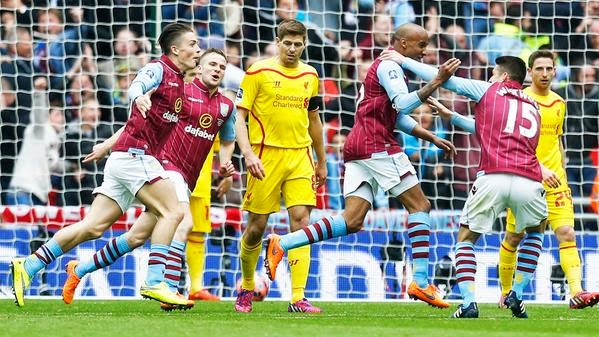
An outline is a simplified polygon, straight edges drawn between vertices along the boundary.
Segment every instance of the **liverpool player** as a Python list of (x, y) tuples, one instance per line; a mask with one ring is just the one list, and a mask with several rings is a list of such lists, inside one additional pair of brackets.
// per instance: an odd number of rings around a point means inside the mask
[[(408, 234), (412, 248), (412, 257), (414, 280), (408, 289), (408, 296), (444, 309), (450, 305), (442, 299), (435, 286), (429, 283), (428, 276), (430, 221), (430, 203), (423, 193), (414, 169), (392, 133), (396, 126), (402, 131), (431, 142), (448, 153), (456, 151), (451, 143), (436, 136), (420, 126), (407, 114), (417, 107), (459, 67), (459, 60), (451, 59), (442, 65), (436, 77), (418, 91), (409, 93), (404, 72), (395, 62), (377, 59), (369, 69), (359, 93), (355, 123), (347, 138), (344, 149), (345, 171), (344, 187), (345, 207), (343, 214), (325, 217), (316, 223), (284, 236), (270, 235), (267, 244), (265, 266), (271, 280), (275, 279), (276, 268), (287, 250), (360, 231), (365, 218), (372, 205), (374, 194), (380, 187), (401, 202), (408, 211)], [(418, 25), (406, 24), (399, 27), (393, 36), (393, 49), (408, 57), (416, 59), (425, 55), (428, 42), (428, 33)]]
[[(172, 292), (177, 292), (186, 243), (193, 224), (189, 204), (190, 191), (194, 189), (199, 174), (207, 155), (212, 153), (211, 149), (217, 133), (220, 135), (221, 145), (219, 153), (221, 165), (219, 174), (230, 180), (234, 170), (231, 160), (235, 145), (235, 121), (236, 111), (233, 102), (219, 92), (218, 88), (223, 79), (226, 66), (226, 57), (222, 50), (210, 48), (201, 54), (198, 76), (190, 83), (185, 84), (186, 93), (183, 110), (187, 113), (183, 114), (158, 157), (166, 170), (166, 174), (175, 186), (180, 211), (185, 215), (179, 225), (165, 257), (166, 265), (164, 280), (169, 286)], [(114, 239), (87, 261), (70, 261), (67, 265), (68, 278), (63, 288), (63, 299), (66, 304), (71, 303), (77, 286), (84, 275), (112, 264), (116, 259), (141, 245), (149, 238), (156, 223), (156, 218), (145, 212), (129, 231)], [(160, 304), (165, 311), (177, 308), (189, 308), (193, 306), (193, 301), (187, 301), (186, 305)], [(127, 242), (127, 247), (118, 248), (118, 241)], [(154, 262), (150, 257), (149, 266)]]
[[(148, 276), (140, 291), (142, 296), (168, 303), (186, 305), (186, 301), (176, 296), (162, 280), (166, 255), (173, 233), (183, 214), (178, 210), (173, 185), (169, 180), (163, 180), (166, 176), (164, 170), (156, 158), (178, 119), (182, 108), (184, 82), (183, 74), (197, 65), (200, 51), (196, 35), (191, 26), (175, 23), (167, 25), (160, 35), (159, 40), (163, 55), (160, 59), (145, 66), (132, 83), (129, 94), (133, 104), (130, 118), (126, 125), (108, 140), (114, 149), (106, 164), (103, 184), (93, 192), (97, 195), (84, 219), (57, 232), (54, 237), (27, 258), (14, 258), (11, 264), (13, 287), (17, 305), (24, 306), (24, 292), (36, 274), (55, 259), (79, 244), (100, 237), (128, 208), (135, 198), (142, 202), (158, 219), (152, 242), (150, 260), (158, 261), (148, 269)], [(120, 240), (113, 249), (127, 249), (127, 242)]]

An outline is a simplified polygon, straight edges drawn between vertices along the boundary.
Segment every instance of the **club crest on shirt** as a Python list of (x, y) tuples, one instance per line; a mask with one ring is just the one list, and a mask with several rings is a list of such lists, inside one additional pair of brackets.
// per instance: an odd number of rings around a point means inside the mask
[(179, 113), (181, 111), (182, 107), (182, 100), (179, 96), (179, 98), (177, 98), (174, 105), (174, 109), (175, 113)]
[(220, 114), (224, 117), (226, 117), (228, 115), (229, 107), (228, 105), (224, 103), (220, 103)]
[(307, 81), (305, 82), (304, 83), (304, 87), (306, 90), (309, 84), (309, 82)]
[(212, 124), (213, 118), (210, 114), (206, 113), (203, 113), (199, 118), (199, 126), (205, 129), (209, 128)]

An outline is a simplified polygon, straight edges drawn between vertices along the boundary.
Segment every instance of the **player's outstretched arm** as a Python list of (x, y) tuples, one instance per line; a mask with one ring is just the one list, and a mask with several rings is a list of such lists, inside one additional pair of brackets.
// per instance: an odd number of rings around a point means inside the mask
[(323, 139), (323, 128), (319, 113), (319, 106), (311, 106), (312, 109), (308, 111), (309, 123), (308, 131), (312, 141), (312, 146), (317, 156), (317, 163), (315, 168), (316, 180), (316, 186), (317, 188), (325, 184), (327, 174), (326, 157)]
[(264, 179), (265, 173), (263, 165), (259, 157), (252, 151), (250, 141), (249, 142), (248, 130), (245, 122), (249, 112), (247, 109), (241, 107), (237, 107), (237, 115), (235, 123), (236, 139), (241, 152), (245, 159), (247, 170), (251, 175), (260, 180)]
[(456, 59), (451, 59), (441, 66), (437, 76), (419, 90), (415, 92), (409, 92), (403, 70), (395, 62), (389, 61), (384, 61), (380, 63), (377, 69), (377, 77), (381, 85), (385, 90), (389, 98), (393, 103), (394, 108), (401, 114), (409, 114), (417, 107), (421, 105), (424, 100), (456, 71), (459, 67), (460, 61)]
[(450, 110), (433, 97), (428, 97), (427, 102), (436, 113), (444, 119), (450, 121), (450, 123), (461, 128), (466, 131), (470, 133), (475, 133), (475, 123), (474, 119), (467, 117), (461, 115), (457, 113)]
[[(478, 102), (491, 85), (490, 83), (482, 81), (462, 78), (457, 76), (453, 76), (441, 85), (441, 86)], [(437, 75), (438, 71), (435, 67), (425, 64), (419, 62), (404, 56), (394, 50), (386, 50), (381, 54), (380, 58), (384, 60), (391, 60), (401, 65), (401, 67), (411, 71), (426, 81), (430, 81)]]

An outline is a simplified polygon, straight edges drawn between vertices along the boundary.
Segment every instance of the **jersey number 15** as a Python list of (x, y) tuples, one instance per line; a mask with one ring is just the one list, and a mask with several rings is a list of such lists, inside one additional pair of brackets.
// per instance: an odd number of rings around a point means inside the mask
[(519, 133), (523, 136), (529, 138), (533, 138), (537, 133), (538, 127), (538, 123), (535, 115), (538, 114), (538, 111), (532, 104), (514, 99), (508, 99), (509, 105), (508, 116), (505, 128), (504, 127), (503, 132), (511, 134), (515, 131), (514, 130), (518, 113), (518, 104), (521, 104), (521, 110), (522, 112), (521, 121), (526, 120), (530, 122), (530, 126), (528, 128), (522, 125), (519, 125)]

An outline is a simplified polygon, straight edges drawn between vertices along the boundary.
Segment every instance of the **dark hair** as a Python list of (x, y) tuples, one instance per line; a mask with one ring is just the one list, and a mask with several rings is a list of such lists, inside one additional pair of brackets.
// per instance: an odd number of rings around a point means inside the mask
[(188, 32), (194, 32), (193, 28), (187, 24), (176, 23), (172, 23), (165, 26), (158, 39), (158, 42), (161, 48), (163, 54), (170, 55), (170, 47), (175, 44), (178, 38), (182, 35)]
[(541, 58), (548, 58), (552, 60), (554, 65), (555, 65), (555, 63), (554, 56), (552, 52), (548, 50), (537, 50), (532, 53), (529, 57), (528, 62), (528, 68), (532, 68), (534, 63), (536, 59)]
[(213, 53), (220, 55), (224, 58), (227, 63), (228, 61), (226, 55), (223, 50), (216, 48), (209, 48), (205, 50), (201, 55), (198, 62), (201, 63), (202, 59), (207, 55)]
[(500, 56), (495, 61), (496, 65), (500, 67), (502, 71), (507, 72), (510, 78), (511, 79), (523, 84), (527, 72), (526, 65), (523, 60), (517, 57), (511, 56)]
[(282, 21), (279, 25), (277, 29), (277, 37), (282, 40), (285, 36), (290, 35), (301, 35), (305, 39), (307, 34), (307, 30), (304, 24), (297, 20), (293, 19), (287, 19)]

